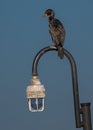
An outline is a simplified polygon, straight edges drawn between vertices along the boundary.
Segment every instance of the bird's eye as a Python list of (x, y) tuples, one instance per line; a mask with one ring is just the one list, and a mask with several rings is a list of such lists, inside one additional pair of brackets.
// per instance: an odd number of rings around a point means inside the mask
[(48, 12), (47, 14), (48, 16), (51, 15), (51, 12)]

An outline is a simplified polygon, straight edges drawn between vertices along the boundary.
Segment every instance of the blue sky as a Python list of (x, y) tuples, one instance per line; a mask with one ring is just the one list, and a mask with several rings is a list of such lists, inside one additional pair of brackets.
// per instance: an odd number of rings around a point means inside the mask
[(68, 50), (74, 57), (77, 65), (78, 75), (79, 92), (80, 96), (80, 102), (91, 102), (91, 113), (93, 119), (93, 56), (93, 9), (93, 0), (77, 0), (79, 1), (71, 0), (54, 0), (56, 1), (50, 0), (45, 1), (43, 0), (38, 1), (34, 0), (1, 0), (0, 3), (0, 129), (5, 130), (25, 130), (29, 129), (33, 130), (62, 129), (66, 130), (70, 128), (71, 130), (75, 130), (74, 108), (73, 103), (72, 85), (70, 65), (66, 57), (62, 60), (59, 59), (56, 52), (50, 52), (44, 55), (40, 60), (38, 67), (39, 78), (45, 86), (46, 90), (45, 111), (41, 113), (32, 113), (28, 111), (28, 108), (26, 96), (26, 87), (28, 86), (32, 76), (32, 63), (35, 56), (38, 51), (44, 47), (51, 45), (53, 45), (51, 38), (48, 31), (48, 23), (47, 18), (43, 19), (42, 16), (46, 9), (51, 8), (55, 10), (56, 16), (64, 25), (66, 32), (66, 38), (64, 48)]

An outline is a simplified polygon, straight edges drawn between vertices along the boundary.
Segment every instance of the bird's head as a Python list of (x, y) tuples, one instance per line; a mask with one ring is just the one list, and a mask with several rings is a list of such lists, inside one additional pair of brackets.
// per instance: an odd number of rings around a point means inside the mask
[(55, 15), (54, 11), (51, 9), (47, 9), (44, 14), (44, 18), (45, 16), (48, 17), (54, 17)]

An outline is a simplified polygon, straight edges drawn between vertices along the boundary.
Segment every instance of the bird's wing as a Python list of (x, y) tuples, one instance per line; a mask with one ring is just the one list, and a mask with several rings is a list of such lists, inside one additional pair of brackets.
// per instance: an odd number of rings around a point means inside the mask
[(54, 19), (54, 27), (59, 31), (60, 31), (62, 34), (64, 30), (65, 32), (63, 24), (57, 19)]
[(65, 33), (66, 35), (65, 30), (63, 25), (58, 19), (54, 19), (54, 25), (53, 23), (55, 30), (56, 34), (56, 38), (58, 42), (57, 41), (58, 45), (60, 42), (62, 45), (63, 46), (65, 38)]

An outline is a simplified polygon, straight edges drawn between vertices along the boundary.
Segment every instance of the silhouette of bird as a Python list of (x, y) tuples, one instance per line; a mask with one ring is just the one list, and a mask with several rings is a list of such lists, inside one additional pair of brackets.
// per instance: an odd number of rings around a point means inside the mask
[(48, 17), (49, 27), (49, 32), (51, 36), (52, 40), (55, 44), (58, 50), (58, 56), (62, 59), (64, 57), (63, 48), (65, 37), (65, 33), (66, 35), (65, 30), (63, 24), (57, 19), (55, 17), (55, 12), (51, 9), (47, 9), (44, 14), (44, 16), (47, 16)]

